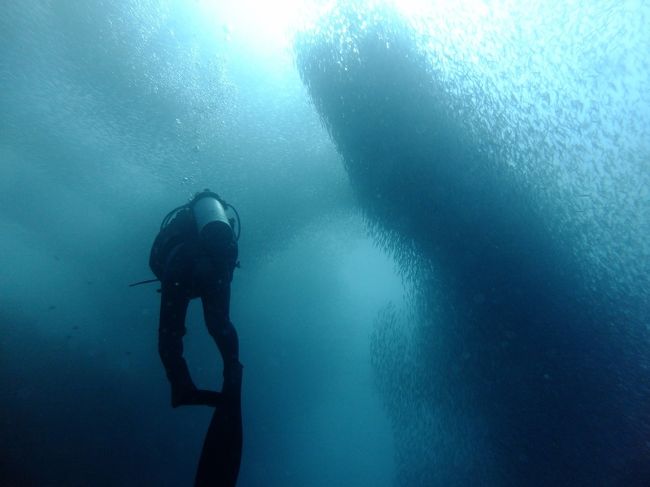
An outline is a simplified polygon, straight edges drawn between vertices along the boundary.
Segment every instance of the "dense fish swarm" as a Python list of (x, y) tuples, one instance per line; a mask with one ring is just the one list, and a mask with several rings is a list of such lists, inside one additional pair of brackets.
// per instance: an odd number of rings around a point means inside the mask
[(650, 231), (649, 120), (650, 98), (645, 88), (650, 66), (644, 56), (650, 44), (642, 19), (650, 19), (648, 6), (625, 4), (526, 5), (526, 10), (498, 1), (482, 11), (430, 11), (413, 22), (380, 2), (360, 10), (355, 3), (343, 3), (326, 14), (317, 27), (297, 37), (297, 65), (314, 103), (339, 150), (375, 237), (396, 257), (412, 290), (412, 307), (404, 311), (389, 305), (379, 317), (372, 345), (374, 367), (395, 431), (399, 485), (647, 485), (650, 481), (650, 429), (649, 248), (644, 236)]

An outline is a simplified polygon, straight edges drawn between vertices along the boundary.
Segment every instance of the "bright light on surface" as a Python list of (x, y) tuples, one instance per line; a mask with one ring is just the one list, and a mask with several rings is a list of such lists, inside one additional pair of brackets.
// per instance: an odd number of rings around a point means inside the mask
[(414, 17), (434, 11), (444, 11), (459, 10), (467, 12), (473, 12), (477, 14), (484, 14), (488, 8), (483, 0), (389, 0), (393, 5), (406, 16), (410, 17)]
[[(229, 38), (248, 45), (256, 50), (265, 52), (285, 50), (290, 47), (295, 33), (309, 25), (336, 4), (337, 0), (197, 0), (201, 15), (213, 24), (215, 29)], [(406, 18), (414, 24), (444, 23), (460, 17), (466, 19), (483, 17), (490, 11), (484, 0), (357, 0), (356, 7), (363, 10), (365, 6), (381, 4), (392, 4)]]
[[(202, 18), (209, 24), (220, 41), (224, 40), (231, 45), (250, 50), (250, 54), (260, 59), (273, 60), (278, 68), (290, 60), (294, 36), (297, 31), (308, 29), (313, 23), (337, 4), (337, 0), (277, 0), (272, 2), (267, 0), (196, 0)], [(450, 45), (464, 45), (474, 43), (468, 47), (475, 50), (481, 47), (484, 25), (490, 25), (489, 17), (495, 17), (498, 5), (488, 8), (484, 0), (359, 0), (353, 4), (361, 12), (365, 9), (382, 4), (391, 5), (410, 23), (415, 32)], [(468, 37), (461, 27), (472, 24), (473, 35)]]
[(262, 0), (199, 0), (198, 2), (203, 14), (213, 22), (216, 28), (223, 30), (228, 36), (244, 42), (257, 50), (266, 51), (282, 51), (290, 47), (295, 32), (309, 22), (322, 11), (325, 2), (314, 0), (278, 0), (274, 1)]

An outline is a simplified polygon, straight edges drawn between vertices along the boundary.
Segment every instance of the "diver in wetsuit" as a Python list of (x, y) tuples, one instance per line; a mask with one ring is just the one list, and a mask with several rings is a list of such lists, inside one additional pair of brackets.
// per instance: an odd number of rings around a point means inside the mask
[[(238, 335), (229, 317), (230, 299), (230, 286), (237, 263), (238, 250), (237, 241), (233, 228), (235, 220), (226, 217), (226, 208), (232, 208), (215, 193), (207, 190), (196, 194), (190, 203), (172, 210), (164, 219), (151, 251), (150, 266), (161, 282), (161, 299), (159, 329), (159, 353), (171, 386), (171, 407), (198, 404), (218, 406), (230, 392), (238, 397), (241, 387), (241, 377), (242, 367), (239, 361), (239, 350)], [(224, 380), (222, 392), (198, 389), (194, 384), (183, 356), (183, 341), (186, 314), (190, 299), (201, 298), (205, 323), (219, 350), (224, 364)]]

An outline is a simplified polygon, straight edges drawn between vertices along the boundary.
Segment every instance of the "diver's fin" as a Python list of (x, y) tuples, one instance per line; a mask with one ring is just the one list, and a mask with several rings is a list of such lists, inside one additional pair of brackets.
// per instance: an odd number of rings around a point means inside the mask
[(240, 467), (242, 448), (241, 384), (242, 380), (242, 365), (238, 363), (224, 376), (224, 386), (221, 398), (221, 404), (214, 413), (206, 435), (196, 474), (195, 485), (199, 487), (235, 487)]

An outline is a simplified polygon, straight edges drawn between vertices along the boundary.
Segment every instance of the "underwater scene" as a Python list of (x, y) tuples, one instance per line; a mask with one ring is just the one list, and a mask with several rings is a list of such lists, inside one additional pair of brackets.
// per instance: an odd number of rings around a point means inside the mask
[(0, 18), (0, 486), (206, 486), (273, 487), (650, 486), (650, 88), (650, 4), (644, 1), (392, 0), (239, 0), (24, 0), (6, 2)]

